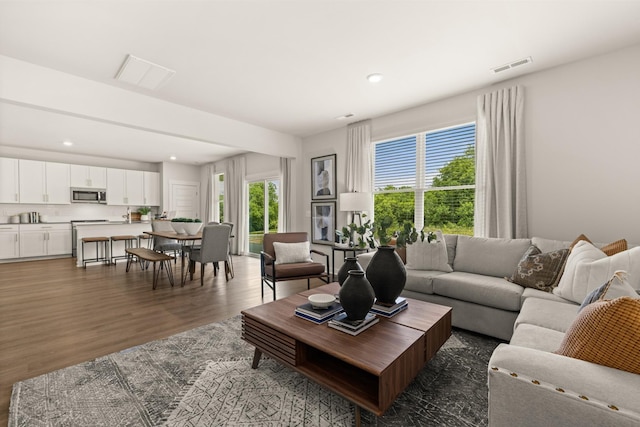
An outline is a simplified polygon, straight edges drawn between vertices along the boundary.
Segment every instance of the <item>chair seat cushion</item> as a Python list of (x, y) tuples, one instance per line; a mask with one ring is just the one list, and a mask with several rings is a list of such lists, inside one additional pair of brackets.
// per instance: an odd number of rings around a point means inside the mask
[[(325, 265), (317, 262), (306, 262), (300, 263), (281, 264), (276, 266), (276, 279), (277, 279), (312, 276), (322, 274), (325, 270)], [(266, 276), (273, 277), (273, 265), (267, 265), (265, 269)]]

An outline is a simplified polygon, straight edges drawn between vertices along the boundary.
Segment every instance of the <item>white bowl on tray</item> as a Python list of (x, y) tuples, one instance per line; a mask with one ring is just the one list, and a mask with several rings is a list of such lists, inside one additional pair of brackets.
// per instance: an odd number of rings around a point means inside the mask
[(178, 234), (186, 234), (186, 232), (184, 226), (185, 223), (179, 222), (170, 222), (171, 225), (174, 231)]
[(311, 303), (312, 307), (318, 309), (325, 309), (330, 307), (334, 303), (336, 299), (334, 295), (326, 294), (314, 294), (309, 296), (308, 299), (309, 303)]

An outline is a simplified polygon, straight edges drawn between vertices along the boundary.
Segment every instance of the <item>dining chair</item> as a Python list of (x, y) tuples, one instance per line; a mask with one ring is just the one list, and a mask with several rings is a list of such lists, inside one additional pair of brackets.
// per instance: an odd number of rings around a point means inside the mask
[[(174, 263), (176, 262), (177, 252), (182, 252), (182, 244), (174, 239), (170, 239), (162, 237), (154, 236), (153, 245), (153, 250), (157, 252), (173, 252), (174, 256)], [(153, 220), (151, 223), (152, 231), (159, 231), (163, 232), (168, 231), (170, 232), (174, 231), (169, 221)]]
[(201, 287), (204, 283), (204, 277), (205, 265), (209, 263), (214, 263), (214, 276), (217, 275), (216, 263), (223, 261), (225, 264), (225, 279), (230, 281), (231, 271), (229, 263), (229, 241), (231, 232), (231, 228), (226, 225), (220, 224), (218, 225), (208, 225), (203, 227), (201, 243), (200, 247), (187, 247), (185, 250), (189, 258), (189, 268), (184, 273), (186, 278), (187, 271), (192, 281), (195, 269), (195, 263), (199, 262), (201, 266), (200, 271), (200, 275)]

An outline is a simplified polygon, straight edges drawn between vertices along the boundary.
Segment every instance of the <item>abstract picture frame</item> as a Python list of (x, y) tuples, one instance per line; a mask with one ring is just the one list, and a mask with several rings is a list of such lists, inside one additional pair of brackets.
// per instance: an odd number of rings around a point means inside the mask
[(311, 187), (312, 200), (319, 200), (336, 199), (337, 195), (336, 188), (336, 154), (326, 155), (326, 156), (311, 158)]
[(311, 202), (311, 225), (312, 243), (316, 244), (333, 245), (335, 240), (336, 220), (336, 201), (326, 201), (324, 202)]

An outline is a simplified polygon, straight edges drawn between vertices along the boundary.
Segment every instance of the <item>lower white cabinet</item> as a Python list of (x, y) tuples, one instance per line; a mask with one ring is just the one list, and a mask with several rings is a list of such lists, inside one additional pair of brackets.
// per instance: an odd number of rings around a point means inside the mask
[(12, 225), (4, 224), (0, 226), (0, 259), (5, 259), (18, 258), (20, 255), (19, 249), (20, 249), (19, 241), (20, 241), (19, 235), (20, 231), (19, 225)]
[(57, 255), (69, 255), (72, 253), (71, 230), (70, 224), (22, 224), (20, 227), (20, 257), (33, 257)]

